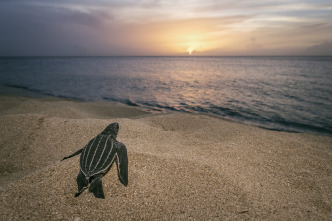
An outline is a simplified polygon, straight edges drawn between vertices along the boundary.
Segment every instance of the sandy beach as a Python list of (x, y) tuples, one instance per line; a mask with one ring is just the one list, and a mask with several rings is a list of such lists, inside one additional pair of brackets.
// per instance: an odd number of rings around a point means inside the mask
[[(332, 138), (316, 135), (271, 131), (201, 114), (174, 113), (160, 114), (153, 114), (120, 104), (99, 102), (87, 103), (55, 98), (30, 98), (1, 95), (0, 100), (0, 220), (202, 220), (332, 220)], [(118, 179), (115, 164), (102, 180), (106, 199), (97, 199), (87, 190), (75, 199), (74, 195), (77, 190), (76, 177), (79, 170), (79, 156), (60, 162), (62, 158), (83, 147), (88, 141), (99, 133), (111, 122), (118, 122), (120, 126), (118, 140), (126, 144), (129, 161), (129, 183), (127, 187), (123, 186)]]

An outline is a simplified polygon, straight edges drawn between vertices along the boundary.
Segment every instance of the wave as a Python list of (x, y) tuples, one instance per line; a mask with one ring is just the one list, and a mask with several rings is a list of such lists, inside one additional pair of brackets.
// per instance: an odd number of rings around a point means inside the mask
[(84, 101), (89, 101), (86, 99), (84, 99), (80, 97), (70, 96), (54, 93), (48, 92), (41, 90), (33, 88), (26, 86), (14, 84), (2, 83), (4, 84), (0, 84), (0, 85), (5, 87), (10, 88), (16, 89), (24, 91), (33, 92), (30, 94), (29, 95), (23, 92), (23, 93), (19, 91), (14, 92), (15, 95), (27, 96), (38, 97), (42, 97), (46, 96), (49, 97), (53, 97), (67, 99), (75, 100), (83, 102)]
[(102, 99), (109, 101), (119, 102), (127, 105), (135, 107), (138, 107), (141, 106), (137, 104), (128, 99), (117, 99), (109, 97), (102, 97)]

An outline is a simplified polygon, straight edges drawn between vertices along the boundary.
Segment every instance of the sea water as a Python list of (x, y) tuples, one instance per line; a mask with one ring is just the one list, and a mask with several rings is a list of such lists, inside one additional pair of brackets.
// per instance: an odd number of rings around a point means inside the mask
[(4, 87), (19, 88), (41, 94), (78, 99), (84, 101), (117, 101), (151, 111), (173, 111), (203, 113), (215, 115), (253, 125), (275, 130), (315, 133), (332, 136), (332, 57), (188, 57), (46, 57), (0, 58), (0, 86)]

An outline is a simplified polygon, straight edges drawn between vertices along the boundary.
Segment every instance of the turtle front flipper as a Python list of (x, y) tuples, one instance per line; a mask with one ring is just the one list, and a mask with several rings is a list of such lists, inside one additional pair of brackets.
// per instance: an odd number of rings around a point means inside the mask
[(123, 185), (127, 186), (128, 184), (128, 161), (127, 150), (124, 144), (120, 142), (116, 142), (115, 144), (116, 148), (116, 159), (117, 163), (118, 175), (119, 179)]
[(69, 158), (73, 157), (79, 154), (83, 151), (83, 148), (70, 155), (66, 157), (65, 157), (62, 159), (60, 160), (62, 161)]
[(78, 197), (84, 190), (85, 189), (86, 189), (89, 183), (84, 174), (80, 171), (77, 177), (78, 191), (75, 195), (75, 197)]
[(105, 198), (102, 186), (102, 179), (101, 181), (102, 175), (100, 174), (95, 177), (91, 183), (89, 188), (89, 192), (92, 192), (96, 198), (103, 198), (103, 199)]

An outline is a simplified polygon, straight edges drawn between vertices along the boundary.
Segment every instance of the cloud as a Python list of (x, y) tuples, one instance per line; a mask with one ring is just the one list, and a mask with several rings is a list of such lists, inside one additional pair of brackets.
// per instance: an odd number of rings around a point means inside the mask
[[(94, 0), (48, 0), (1, 0), (0, 5), (0, 56), (17, 55), (179, 55), (186, 52), (188, 48), (194, 46), (196, 55), (266, 55), (294, 54), (300, 51), (310, 54), (328, 54), (327, 49), (332, 39), (332, 6), (327, 0), (309, 1), (251, 1), (217, 1), (207, 0), (203, 1), (185, 0), (180, 1), (170, 0), (151, 1), (147, 0)], [(322, 46), (317, 45), (320, 41)]]
[(303, 52), (306, 54), (315, 56), (319, 55), (328, 56), (332, 56), (332, 42), (326, 41), (319, 44), (314, 45), (308, 48)]
[(250, 40), (250, 42), (246, 44), (246, 49), (249, 51), (254, 51), (261, 50), (265, 47), (261, 44), (256, 42), (256, 38), (254, 37), (253, 36)]

